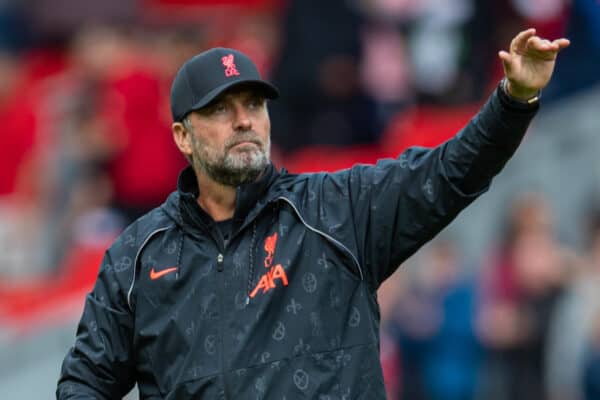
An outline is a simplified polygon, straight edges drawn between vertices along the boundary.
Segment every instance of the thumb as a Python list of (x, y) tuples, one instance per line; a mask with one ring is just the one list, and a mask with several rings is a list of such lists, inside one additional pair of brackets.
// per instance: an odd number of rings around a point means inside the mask
[(503, 50), (502, 50), (498, 52), (498, 57), (502, 60), (505, 71), (507, 72), (511, 69), (513, 58), (511, 54)]
[(503, 50), (502, 50), (498, 52), (498, 55), (501, 60), (506, 63), (510, 63), (512, 60), (512, 55), (509, 53)]

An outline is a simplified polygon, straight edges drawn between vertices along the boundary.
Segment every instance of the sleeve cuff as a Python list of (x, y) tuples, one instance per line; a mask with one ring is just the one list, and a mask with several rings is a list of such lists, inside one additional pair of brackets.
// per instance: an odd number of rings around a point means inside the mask
[(538, 92), (538, 94), (530, 99), (524, 101), (513, 97), (506, 91), (505, 86), (506, 78), (503, 78), (500, 82), (497, 88), (497, 93), (502, 105), (512, 110), (519, 111), (523, 111), (530, 112), (538, 109), (539, 107), (541, 96), (541, 91)]

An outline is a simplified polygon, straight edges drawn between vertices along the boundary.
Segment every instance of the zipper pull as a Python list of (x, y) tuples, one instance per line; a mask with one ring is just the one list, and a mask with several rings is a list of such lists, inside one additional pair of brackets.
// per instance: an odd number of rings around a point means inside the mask
[(223, 270), (223, 262), (224, 258), (223, 254), (219, 253), (217, 257), (217, 270), (220, 272), (224, 271)]

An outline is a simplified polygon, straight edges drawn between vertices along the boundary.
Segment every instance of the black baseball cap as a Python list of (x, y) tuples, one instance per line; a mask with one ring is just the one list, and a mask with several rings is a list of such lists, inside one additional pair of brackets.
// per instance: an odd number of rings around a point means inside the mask
[(224, 48), (213, 48), (197, 55), (185, 62), (174, 78), (171, 89), (171, 109), (173, 120), (180, 123), (189, 112), (205, 107), (225, 90), (237, 85), (254, 85), (265, 94), (266, 98), (273, 99), (279, 97), (279, 91), (274, 85), (262, 79), (255, 65), (248, 56), (234, 49)]

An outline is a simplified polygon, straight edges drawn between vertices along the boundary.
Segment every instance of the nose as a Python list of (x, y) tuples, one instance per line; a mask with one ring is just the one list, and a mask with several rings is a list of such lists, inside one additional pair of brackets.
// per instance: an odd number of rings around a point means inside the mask
[(248, 112), (243, 105), (238, 104), (235, 108), (235, 114), (233, 123), (234, 125), (233, 127), (235, 131), (246, 131), (252, 129), (252, 122)]

